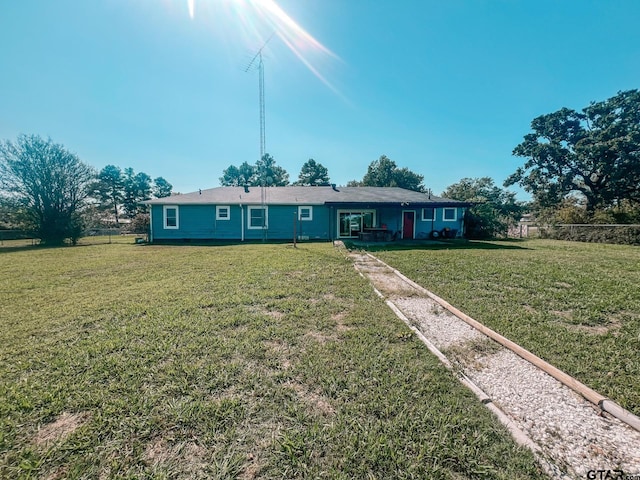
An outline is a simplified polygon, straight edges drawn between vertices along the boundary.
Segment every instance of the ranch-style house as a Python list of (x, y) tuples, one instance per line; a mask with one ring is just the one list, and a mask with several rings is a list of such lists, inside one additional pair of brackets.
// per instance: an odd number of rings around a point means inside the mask
[(471, 204), (395, 187), (339, 187), (325, 186), (248, 187), (220, 187), (146, 201), (150, 208), (150, 243), (166, 242), (223, 240), (230, 241), (291, 240), (295, 234), (298, 240), (321, 240), (358, 239), (371, 241), (380, 240), (425, 239), (444, 236), (453, 238), (462, 236), (464, 211)]

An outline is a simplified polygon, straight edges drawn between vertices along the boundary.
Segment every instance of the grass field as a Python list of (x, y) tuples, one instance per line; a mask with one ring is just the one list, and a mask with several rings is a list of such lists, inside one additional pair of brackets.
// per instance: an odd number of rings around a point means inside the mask
[(529, 452), (518, 447), (482, 405), (447, 372), (372, 291), (341, 253), (329, 244), (303, 244), (297, 250), (285, 245), (251, 245), (210, 247), (133, 245), (130, 238), (126, 242), (61, 248), (0, 248), (0, 478), (332, 478), (497, 478), (543, 478)]
[(373, 252), (379, 257), (431, 291), (442, 297), (474, 318), (538, 355), (640, 416), (640, 251), (639, 247), (538, 240), (524, 241), (482, 242), (442, 246), (425, 246)]

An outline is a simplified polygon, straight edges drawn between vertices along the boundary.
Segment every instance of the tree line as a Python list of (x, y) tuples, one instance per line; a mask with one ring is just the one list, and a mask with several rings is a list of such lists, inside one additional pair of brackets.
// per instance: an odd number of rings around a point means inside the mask
[[(567, 108), (533, 118), (530, 131), (512, 152), (514, 156), (524, 158), (525, 162), (498, 187), (490, 177), (465, 178), (445, 189), (442, 197), (474, 203), (466, 215), (467, 232), (476, 239), (501, 235), (526, 212), (534, 213), (541, 221), (565, 223), (640, 223), (640, 91), (628, 89), (604, 101), (592, 102), (580, 111)], [(171, 195), (172, 186), (162, 176), (153, 180), (145, 173), (109, 165), (97, 173), (61, 145), (34, 135), (20, 135), (16, 142), (0, 142), (0, 223), (17, 225), (30, 230), (45, 243), (61, 243), (65, 240), (77, 238), (85, 223), (88, 203), (101, 213), (108, 212), (117, 224), (122, 216), (133, 218), (147, 211), (140, 201)], [(254, 164), (244, 163), (226, 168), (219, 180), (222, 186), (285, 186), (290, 184), (289, 174), (267, 153)], [(349, 181), (346, 186), (367, 186), (396, 187), (425, 192), (424, 176), (402, 167), (384, 155), (370, 163), (362, 179)], [(328, 185), (330, 180), (327, 168), (310, 158), (302, 167), (297, 180), (290, 185)], [(518, 202), (514, 193), (505, 188), (518, 184), (532, 195), (532, 202)]]
[(57, 245), (69, 240), (74, 244), (91, 221), (118, 225), (122, 216), (132, 219), (147, 212), (147, 207), (139, 202), (149, 199), (171, 195), (172, 185), (161, 176), (153, 180), (144, 172), (137, 173), (131, 168), (121, 169), (113, 165), (108, 165), (99, 172), (79, 159), (77, 155), (68, 151), (64, 146), (39, 136), (21, 134), (15, 142), (7, 140), (0, 143), (0, 225), (9, 226), (31, 232), (45, 244)]
[[(223, 171), (223, 175), (219, 179), (221, 186), (285, 186), (289, 185), (300, 186), (313, 186), (330, 185), (330, 180), (327, 168), (313, 159), (310, 159), (302, 165), (297, 181), (289, 183), (289, 175), (284, 168), (277, 165), (274, 158), (270, 154), (266, 154), (253, 165), (243, 162), (240, 166), (231, 165)], [(363, 186), (398, 187), (416, 191), (424, 192), (423, 176), (411, 171), (407, 168), (399, 168), (396, 163), (383, 154), (380, 158), (371, 162), (362, 180), (350, 180), (346, 186)]]
[(135, 173), (132, 168), (125, 168), (123, 172), (119, 167), (112, 165), (107, 165), (98, 173), (95, 181), (89, 185), (90, 192), (99, 202), (99, 209), (112, 212), (116, 225), (117, 225), (122, 214), (127, 218), (132, 219), (137, 215), (147, 213), (148, 207), (140, 202), (154, 198), (163, 198), (171, 195), (173, 186), (161, 176), (152, 180), (150, 176), (143, 172)]

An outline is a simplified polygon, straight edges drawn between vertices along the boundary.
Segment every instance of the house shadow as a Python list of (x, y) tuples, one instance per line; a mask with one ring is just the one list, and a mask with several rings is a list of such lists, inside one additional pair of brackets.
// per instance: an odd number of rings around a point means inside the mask
[(365, 250), (370, 252), (385, 251), (420, 250), (430, 251), (447, 250), (532, 250), (525, 246), (525, 240), (514, 239), (510, 239), (490, 241), (462, 240), (457, 239), (453, 240), (426, 241), (422, 240), (408, 241), (382, 242), (375, 242), (345, 241), (345, 246), (350, 249), (356, 249)]

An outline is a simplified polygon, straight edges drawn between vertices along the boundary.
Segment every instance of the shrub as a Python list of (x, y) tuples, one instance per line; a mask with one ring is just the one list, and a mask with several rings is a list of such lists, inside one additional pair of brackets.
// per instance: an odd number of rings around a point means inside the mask
[(540, 236), (544, 238), (595, 243), (626, 244), (627, 245), (640, 245), (640, 226), (626, 225), (615, 226), (581, 225), (576, 226), (556, 226), (540, 229)]

